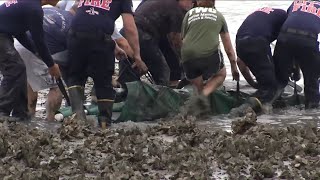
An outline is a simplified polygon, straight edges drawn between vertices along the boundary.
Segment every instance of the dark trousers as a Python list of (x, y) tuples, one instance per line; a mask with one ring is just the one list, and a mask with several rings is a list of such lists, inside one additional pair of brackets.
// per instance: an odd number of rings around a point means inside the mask
[(115, 61), (114, 50), (115, 46), (115, 42), (111, 38), (107, 39), (95, 37), (91, 37), (93, 33), (88, 33), (87, 38), (85, 33), (78, 37), (76, 33), (71, 33), (68, 38), (68, 47), (69, 53), (68, 55), (69, 61), (67, 77), (68, 78), (67, 83), (68, 87), (77, 86), (83, 86), (88, 76), (92, 77), (95, 85), (96, 94), (98, 100), (114, 100), (115, 94), (112, 85), (112, 76), (114, 73)]
[(254, 75), (259, 85), (258, 91), (261, 92), (256, 94), (262, 102), (268, 102), (273, 98), (273, 94), (277, 88), (277, 83), (274, 64), (271, 52), (270, 43), (266, 39), (259, 37), (244, 37), (242, 38), (237, 38), (236, 43), (236, 49), (238, 57), (248, 66), (250, 70)]
[(176, 81), (181, 79), (182, 75), (182, 68), (180, 64), (180, 60), (176, 53), (174, 51), (169, 42), (169, 40), (167, 36), (164, 36), (160, 39), (159, 46), (163, 54), (170, 69), (170, 81)]
[(9, 36), (4, 34), (0, 34), (0, 72), (2, 73), (3, 77), (0, 88), (0, 113), (3, 115), (9, 116), (12, 110), (12, 115), (18, 117), (22, 117), (27, 115), (28, 109), (27, 105), (28, 101), (27, 96), (27, 84), (26, 69), (22, 59), (19, 54), (14, 47), (13, 39)]
[[(169, 85), (170, 77), (170, 69), (168, 64), (159, 46), (159, 40), (156, 39), (149, 34), (138, 27), (140, 50), (141, 57), (147, 66), (156, 84), (161, 85)], [(133, 77), (132, 78), (132, 73), (128, 72), (126, 72), (122, 74), (122, 80), (126, 79), (127, 80), (131, 76), (130, 80), (133, 80), (137, 78)], [(120, 65), (120, 73), (123, 69), (122, 68), (127, 66), (123, 65)], [(119, 31), (125, 36), (123, 30)]]
[(305, 103), (307, 107), (311, 104), (318, 104), (320, 99), (318, 79), (320, 75), (320, 58), (319, 45), (316, 38), (314, 38), (297, 34), (281, 32), (277, 39), (277, 43), (275, 48), (274, 55), (276, 70), (277, 77), (282, 86), (287, 85), (291, 73), (292, 67), (293, 62), (296, 62), (300, 67), (302, 71), (304, 79), (304, 90), (306, 102)]

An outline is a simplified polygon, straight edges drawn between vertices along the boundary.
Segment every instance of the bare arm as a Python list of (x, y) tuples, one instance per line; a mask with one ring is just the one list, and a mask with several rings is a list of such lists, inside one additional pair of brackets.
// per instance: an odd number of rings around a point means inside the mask
[(141, 58), (140, 51), (139, 38), (137, 28), (132, 14), (128, 13), (123, 13), (122, 16), (124, 29), (127, 36), (127, 39), (131, 48), (132, 48), (133, 54), (133, 58), (135, 62), (133, 65), (133, 67), (137, 67), (139, 69), (140, 73), (146, 73), (148, 70), (147, 66), (145, 64), (142, 60)]
[(125, 32), (128, 42), (131, 47), (133, 51), (133, 55), (136, 57), (139, 57), (141, 61), (140, 53), (139, 38), (137, 28), (132, 14), (127, 13), (123, 13), (125, 14), (122, 14), (123, 24)]
[(134, 53), (128, 42), (125, 38), (119, 38), (115, 40), (119, 47), (124, 50), (129, 57), (133, 58), (134, 54)]
[(220, 35), (224, 48), (230, 62), (233, 78), (235, 80), (239, 81), (239, 73), (237, 67), (236, 59), (236, 55), (231, 42), (230, 36), (228, 32), (221, 32)]
[(257, 82), (255, 81), (251, 75), (249, 68), (247, 67), (243, 61), (239, 58), (237, 60), (237, 64), (239, 68), (241, 73), (248, 83), (250, 85), (255, 88), (259, 87), (258, 86)]

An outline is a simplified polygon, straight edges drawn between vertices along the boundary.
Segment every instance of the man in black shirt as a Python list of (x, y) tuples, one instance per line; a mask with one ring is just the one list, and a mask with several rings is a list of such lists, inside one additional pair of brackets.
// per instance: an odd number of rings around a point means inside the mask
[[(43, 20), (43, 11), (41, 5), (44, 4), (48, 4), (47, 0), (8, 0), (0, 6), (0, 70), (3, 75), (3, 79), (0, 88), (0, 116), (9, 116), (12, 111), (12, 115), (18, 119), (16, 120), (24, 120), (30, 116), (28, 116), (27, 97), (27, 83), (25, 66), (20, 56), (14, 47), (13, 38), (14, 37), (24, 46), (32, 52), (37, 53), (49, 68), (49, 73), (56, 78), (60, 77), (60, 71), (58, 66), (54, 63), (44, 39)], [(33, 44), (25, 32), (30, 31), (32, 38)], [(34, 44), (35, 48), (31, 45)]]
[[(128, 41), (133, 50), (133, 58), (135, 62), (134, 64), (141, 73), (147, 72), (147, 68), (141, 59), (137, 30), (134, 22), (132, 8), (132, 0), (94, 0), (90, 1), (80, 1), (78, 7), (76, 14), (71, 24), (71, 27), (68, 38), (68, 54), (70, 62), (68, 73), (68, 78), (67, 82), (69, 89), (69, 93), (73, 112), (75, 112), (78, 119), (86, 120), (86, 118), (84, 113), (82, 95), (82, 91), (87, 75), (91, 76), (94, 81), (98, 104), (99, 113), (98, 118), (101, 127), (104, 128), (111, 125), (112, 110), (115, 94), (111, 83), (115, 65), (115, 59), (114, 55), (115, 43), (112, 39), (111, 36), (114, 31), (114, 24), (117, 18), (121, 15), (123, 20), (124, 28), (126, 32)], [(88, 69), (88, 74), (82, 72), (86, 72)]]

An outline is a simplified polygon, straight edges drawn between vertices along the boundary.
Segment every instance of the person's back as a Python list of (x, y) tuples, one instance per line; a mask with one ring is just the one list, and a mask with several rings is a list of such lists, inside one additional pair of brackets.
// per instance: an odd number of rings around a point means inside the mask
[(308, 32), (313, 33), (317, 36), (320, 32), (320, 2), (318, 1), (294, 1), (288, 10), (288, 17), (287, 19), (283, 25), (283, 29), (291, 28)]
[(190, 10), (186, 15), (183, 22), (182, 35), (183, 39), (183, 43), (181, 51), (182, 57), (183, 62), (196, 58), (207, 57), (211, 55), (218, 50), (219, 44), (219, 34), (222, 32), (228, 32), (227, 24), (222, 14), (213, 7), (197, 7)]
[(33, 20), (29, 17), (35, 17), (39, 15), (42, 17), (42, 12), (41, 7), (40, 0), (36, 1), (22, 0), (16, 1), (18, 0), (12, 0), (6, 2), (1, 5), (0, 6), (0, 33), (4, 33), (12, 35), (17, 35), (23, 33), (24, 33), (30, 28), (28, 23)]
[[(124, 12), (120, 11), (125, 7), (120, 7), (123, 5), (122, 0), (115, 0), (111, 1), (107, 0), (103, 0), (100, 4), (95, 1), (89, 2), (80, 1), (79, 4), (77, 12), (72, 22), (71, 27), (73, 31), (82, 32), (98, 32), (107, 34), (111, 35), (113, 33), (114, 27), (114, 21)], [(128, 2), (127, 0), (126, 3)], [(128, 9), (123, 9), (126, 10)]]
[(62, 10), (55, 7), (45, 7), (43, 8), (44, 14), (43, 26), (45, 33), (45, 39), (48, 45), (49, 51), (50, 49), (51, 54), (54, 54), (63, 51), (67, 49), (67, 35), (71, 25), (71, 23), (73, 16), (69, 11)]
[(281, 27), (283, 23), (286, 19), (287, 15), (285, 11), (281, 9), (277, 9), (266, 7), (259, 9), (248, 16), (244, 21), (238, 30), (237, 34), (237, 38), (240, 37), (250, 36), (251, 37), (262, 37), (268, 40), (270, 43), (276, 39), (279, 33)]
[[(29, 116), (27, 108), (26, 73), (25, 66), (19, 54), (16, 50), (13, 43), (13, 36), (24, 46), (34, 53), (38, 53), (41, 58), (49, 68), (49, 73), (56, 78), (60, 78), (60, 72), (58, 66), (53, 61), (43, 37), (44, 35), (43, 26), (43, 11), (40, 5), (46, 1), (42, 0), (35, 0), (31, 1), (27, 0), (8, 0), (0, 6), (0, 70), (3, 75), (3, 79), (0, 86), (0, 115), (9, 116), (12, 110), (12, 115), (22, 120)], [(26, 33), (29, 30), (35, 47), (32, 46), (32, 42), (28, 37)]]
[[(319, 40), (320, 26), (320, 2), (316, 1), (301, 1), (299, 0), (292, 3), (288, 10), (288, 17), (281, 28), (281, 32), (278, 37), (274, 54), (277, 77), (282, 87), (287, 85), (290, 75), (299, 73), (292, 73), (293, 70), (300, 66), (304, 79), (305, 108), (317, 108), (319, 105), (320, 97), (318, 79), (320, 76), (319, 66), (320, 66)], [(299, 74), (291, 77), (292, 80), (299, 80)], [(295, 68), (292, 68), (292, 64), (298, 64)]]
[(149, 33), (155, 37), (158, 38), (163, 35), (169, 34), (171, 32), (181, 32), (181, 26), (184, 14), (183, 9), (179, 5), (177, 1), (173, 0), (149, 0), (144, 2), (136, 9), (134, 18), (136, 23), (138, 27)]

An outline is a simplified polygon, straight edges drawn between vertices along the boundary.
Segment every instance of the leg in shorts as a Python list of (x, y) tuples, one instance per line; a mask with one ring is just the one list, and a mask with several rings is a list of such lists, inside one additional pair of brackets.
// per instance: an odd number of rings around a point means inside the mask
[(191, 80), (196, 78), (200, 76), (203, 76), (203, 79), (208, 79), (217, 73), (224, 67), (224, 62), (223, 57), (220, 50), (218, 50), (210, 56), (209, 57), (194, 59), (183, 63), (183, 65), (182, 65), (185, 72), (185, 74), (188, 80)]

